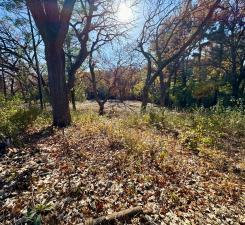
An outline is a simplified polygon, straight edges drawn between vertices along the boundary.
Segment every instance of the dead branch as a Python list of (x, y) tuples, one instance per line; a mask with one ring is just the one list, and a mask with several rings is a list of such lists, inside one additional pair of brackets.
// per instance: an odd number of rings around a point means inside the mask
[(119, 212), (116, 212), (112, 214), (105, 216), (100, 217), (96, 219), (90, 218), (89, 219), (85, 221), (85, 225), (99, 225), (108, 224), (112, 224), (118, 220), (123, 220), (131, 218), (135, 216), (143, 213), (143, 211), (142, 207), (134, 207), (134, 208), (123, 210)]

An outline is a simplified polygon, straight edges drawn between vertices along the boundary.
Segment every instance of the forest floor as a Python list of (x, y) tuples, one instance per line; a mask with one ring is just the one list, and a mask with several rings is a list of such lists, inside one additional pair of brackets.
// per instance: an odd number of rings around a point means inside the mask
[[(79, 110), (73, 114), (73, 125), (65, 129), (56, 129), (49, 126), (50, 120), (49, 116), (42, 116), (20, 136), (22, 146), (9, 148), (6, 154), (0, 157), (0, 224), (84, 224), (85, 220), (91, 217), (95, 218), (135, 206), (142, 206), (145, 214), (134, 217), (131, 221), (121, 221), (116, 224), (245, 224), (244, 146), (245, 140), (243, 130), (231, 136), (229, 129), (222, 136), (217, 138), (218, 145), (207, 143), (207, 136), (190, 139), (192, 130), (186, 130), (183, 124), (183, 118), (187, 118), (176, 112), (165, 113), (162, 117), (156, 114), (139, 115), (139, 102), (129, 102), (115, 106), (111, 102), (106, 108), (108, 115), (102, 117), (93, 112), (96, 108), (95, 103), (87, 102), (79, 106)], [(170, 126), (169, 119), (176, 121), (176, 126)]]

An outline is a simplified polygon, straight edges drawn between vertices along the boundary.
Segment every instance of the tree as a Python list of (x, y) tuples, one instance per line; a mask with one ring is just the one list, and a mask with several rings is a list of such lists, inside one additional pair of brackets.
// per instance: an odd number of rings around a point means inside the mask
[[(39, 34), (36, 31), (31, 20), (31, 16), (29, 11), (26, 6), (25, 1), (17, 1), (19, 0), (9, 1), (5, 0), (0, 4), (1, 16), (0, 27), (1, 31), (0, 40), (1, 55), (2, 61), (2, 66), (5, 71), (5, 81), (8, 82), (10, 76), (12, 80), (17, 80), (17, 82), (22, 82), (22, 87), (24, 87), (23, 80), (23, 72), (21, 77), (19, 75), (20, 67), (24, 67), (28, 71), (27, 76), (32, 79), (32, 87), (35, 93), (35, 86), (37, 86), (39, 93), (34, 96), (29, 95), (29, 101), (31, 100), (30, 97), (35, 97), (34, 100), (38, 98), (40, 99), (40, 105), (42, 109), (43, 107), (42, 86), (44, 82), (38, 60), (38, 55), (41, 51), (38, 51), (38, 47), (41, 43), (41, 39)], [(12, 62), (12, 67), (7, 67), (7, 61), (9, 66)], [(15, 71), (12, 70), (15, 66)]]
[(38, 80), (38, 90), (39, 92), (40, 106), (42, 110), (44, 107), (43, 102), (42, 85), (42, 76), (40, 70), (39, 62), (37, 52), (37, 48), (34, 34), (34, 30), (32, 21), (31, 16), (29, 9), (27, 9), (28, 17), (29, 22), (31, 31), (31, 36), (33, 45), (33, 49), (35, 61), (35, 68), (37, 72)]
[(193, 92), (194, 97), (198, 99), (198, 105), (210, 106), (217, 103), (219, 97), (225, 105), (232, 104), (231, 98), (235, 99), (242, 98), (244, 95), (245, 74), (244, 65), (245, 56), (244, 51), (245, 44), (244, 35), (244, 17), (242, 13), (244, 6), (244, 1), (238, 1), (228, 0), (226, 1), (222, 1), (220, 5), (220, 9), (217, 14), (213, 17), (207, 30), (200, 40), (198, 42), (193, 51), (195, 60), (189, 67), (193, 70), (193, 76), (196, 78), (195, 85)]
[[(113, 59), (109, 57), (103, 56), (100, 54), (95, 57), (95, 52), (92, 47), (92, 51), (90, 51), (89, 62), (90, 76), (89, 80), (91, 83), (94, 97), (99, 106), (99, 114), (102, 115), (104, 114), (104, 106), (111, 96), (113, 92), (115, 93), (122, 75), (125, 71), (126, 63), (125, 59), (122, 54), (118, 50), (117, 53), (113, 54)], [(96, 44), (92, 46), (94, 46), (95, 48)], [(99, 90), (102, 89), (102, 91)]]
[[(28, 83), (24, 84), (24, 82), (33, 83), (32, 87), (35, 87), (37, 83), (38, 77), (36, 77), (36, 66), (33, 59), (33, 49), (34, 47), (30, 36), (28, 20), (27, 22), (25, 19), (20, 19), (16, 21), (11, 22), (7, 20), (4, 20), (5, 16), (0, 22), (0, 29), (1, 33), (0, 38), (0, 60), (2, 71), (4, 74), (4, 81), (6, 88), (6, 97), (8, 88), (6, 84), (11, 80), (11, 90), (14, 83), (18, 82), (20, 86), (24, 88)], [(40, 44), (40, 40), (39, 40), (33, 44), (35, 44), (35, 49)], [(29, 90), (22, 89), (22, 95)], [(16, 25), (21, 26), (20, 28), (17, 28)], [(28, 102), (27, 98), (24, 99)]]
[[(110, 96), (111, 92), (115, 85), (116, 78), (116, 74), (112, 74), (112, 77), (110, 71), (98, 71), (100, 70), (95, 71), (96, 65), (95, 61), (93, 59), (93, 52), (90, 53), (89, 62), (89, 66), (91, 78), (89, 79), (92, 85), (92, 89), (93, 91), (94, 97), (99, 106), (99, 115), (104, 115), (104, 106), (105, 104), (108, 100)], [(99, 93), (98, 76), (101, 81), (102, 79), (105, 84), (106, 85), (102, 85), (107, 89), (102, 91), (104, 92), (103, 93)]]
[[(115, 39), (124, 36), (128, 29), (127, 24), (123, 24), (117, 20), (116, 12), (117, 14), (117, 2), (106, 1), (102, 0), (81, 0), (81, 7), (76, 10), (72, 19), (70, 25), (72, 29), (72, 35), (76, 37), (75, 46), (76, 51), (74, 55), (68, 51), (69, 62), (68, 79), (68, 85), (71, 92), (71, 98), (74, 111), (76, 109), (75, 102), (75, 92), (74, 88), (75, 82), (75, 75), (81, 66), (85, 61), (89, 55), (92, 55), (94, 51), (98, 51), (101, 47), (108, 43), (110, 43)], [(72, 48), (71, 43), (68, 43), (69, 47)], [(68, 41), (71, 42), (71, 37)]]
[[(244, 50), (245, 46), (245, 40), (244, 36), (245, 32), (245, 26), (243, 8), (244, 10), (245, 5), (244, 1), (238, 0), (225, 0), (222, 5), (222, 10), (219, 14), (214, 22), (216, 27), (214, 31), (209, 33), (208, 37), (211, 42), (219, 45), (220, 61), (219, 65), (225, 72), (229, 77), (228, 79), (232, 89), (232, 96), (236, 99), (243, 95), (244, 87), (241, 83), (245, 83), (245, 70), (244, 66), (245, 58), (245, 54)], [(225, 66), (225, 62), (230, 66)], [(215, 46), (211, 49), (215, 50)]]
[(65, 79), (65, 56), (63, 48), (64, 41), (68, 31), (69, 23), (76, 0), (65, 0), (61, 6), (59, 5), (57, 0), (52, 0), (48, 1), (42, 0), (26, 0), (27, 5), (30, 10), (35, 22), (44, 42), (45, 48), (45, 55), (47, 63), (49, 84), (51, 101), (53, 116), (53, 125), (60, 127), (64, 127), (69, 125), (71, 121), (69, 106), (67, 85)]
[[(179, 58), (193, 42), (197, 41), (200, 36), (204, 31), (208, 22), (217, 8), (221, 0), (205, 2), (198, 2), (198, 5), (192, 6), (191, 1), (182, 1), (174, 3), (160, 0), (156, 0), (154, 3), (150, 2), (151, 7), (154, 4), (155, 8), (150, 7), (147, 14), (143, 25), (141, 34), (138, 40), (138, 49), (146, 59), (148, 67), (145, 83), (142, 93), (142, 111), (144, 112), (146, 109), (150, 87), (158, 77), (161, 79), (162, 86), (161, 88), (165, 92), (161, 94), (165, 99), (166, 87), (164, 81), (165, 77), (163, 71), (168, 65)], [(163, 99), (161, 103), (165, 103)], [(148, 50), (145, 50), (147, 46)], [(200, 16), (200, 11), (202, 12)]]

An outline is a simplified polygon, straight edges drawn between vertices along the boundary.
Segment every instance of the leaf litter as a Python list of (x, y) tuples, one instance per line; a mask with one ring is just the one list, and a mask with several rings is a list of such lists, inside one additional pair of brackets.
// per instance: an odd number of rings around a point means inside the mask
[[(91, 217), (95, 218), (135, 206), (142, 206), (145, 213), (128, 221), (118, 221), (118, 224), (232, 224), (245, 224), (245, 205), (244, 178), (228, 170), (220, 170), (216, 163), (198, 155), (187, 149), (179, 142), (177, 137), (167, 132), (163, 134), (153, 128), (118, 128), (118, 120), (106, 118), (102, 124), (96, 127), (95, 123), (74, 125), (64, 130), (55, 130), (48, 136), (41, 138), (36, 137), (35, 141), (25, 143), (24, 147), (14, 148), (9, 148), (7, 154), (0, 158), (0, 224), (84, 224), (86, 219)], [(30, 128), (27, 135), (41, 134), (40, 130)], [(130, 139), (134, 134), (138, 140)], [(142, 142), (143, 147), (139, 146), (137, 141)], [(227, 158), (229, 162), (233, 158)]]

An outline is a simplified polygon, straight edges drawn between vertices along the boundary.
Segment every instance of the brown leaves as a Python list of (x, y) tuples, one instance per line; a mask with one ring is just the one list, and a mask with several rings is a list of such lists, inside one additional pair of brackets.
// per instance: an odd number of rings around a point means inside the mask
[[(8, 192), (7, 198), (1, 201), (3, 208), (0, 215), (0, 221), (4, 224), (11, 224), (14, 220), (23, 216), (29, 206), (36, 205), (43, 202), (50, 203), (54, 206), (54, 210), (41, 219), (48, 224), (49, 217), (54, 218), (57, 224), (83, 224), (85, 219), (91, 217), (97, 217), (134, 206), (144, 206), (145, 218), (131, 220), (131, 224), (145, 224), (149, 223), (156, 224), (222, 224), (237, 223), (242, 220), (242, 182), (232, 174), (218, 170), (214, 163), (194, 154), (178, 145), (177, 138), (167, 134), (159, 134), (155, 129), (145, 126), (142, 130), (138, 127), (131, 127), (130, 129), (117, 119), (103, 118), (97, 121), (96, 127), (90, 127), (94, 124), (90, 122), (81, 125), (68, 128), (63, 136), (62, 131), (57, 130), (49, 137), (44, 138), (32, 146), (11, 151), (0, 162), (0, 177), (3, 181), (3, 186), (7, 185), (6, 181), (24, 181), (28, 177), (20, 175), (26, 171), (32, 170), (31, 177), (33, 188), (28, 187), (29, 191), (21, 189), (18, 196), (11, 190), (4, 187), (5, 192)], [(35, 147), (39, 151), (29, 151)], [(136, 137), (129, 137), (136, 134)]]

